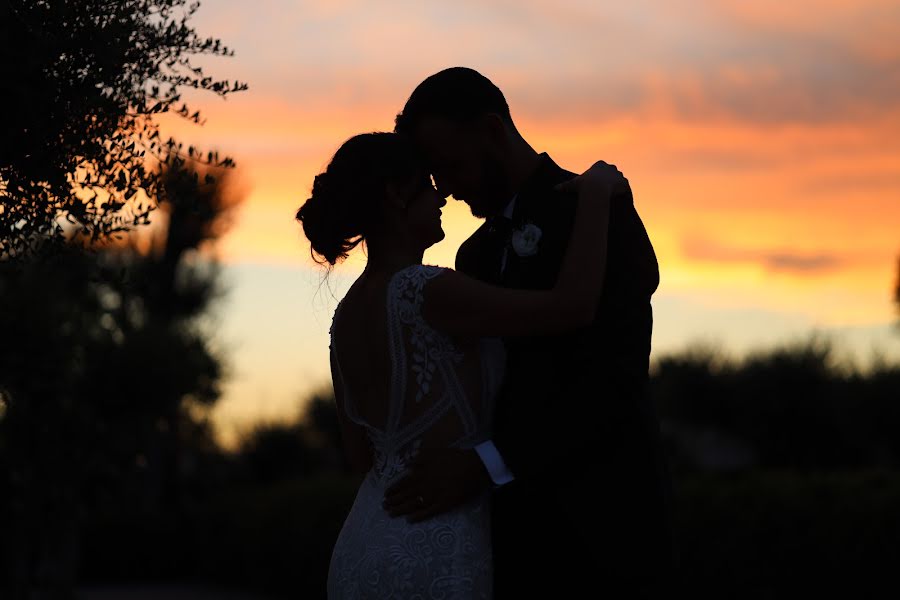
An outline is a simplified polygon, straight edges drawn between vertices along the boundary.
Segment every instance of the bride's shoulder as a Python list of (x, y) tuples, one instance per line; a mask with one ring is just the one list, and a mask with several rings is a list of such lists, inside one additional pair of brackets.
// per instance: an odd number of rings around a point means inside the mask
[(405, 299), (412, 302), (419, 307), (424, 300), (425, 290), (429, 283), (445, 273), (453, 271), (452, 269), (431, 265), (416, 264), (405, 268), (396, 273), (391, 282), (391, 296)]
[(412, 285), (416, 287), (421, 287), (428, 281), (444, 273), (453, 270), (448, 268), (434, 265), (419, 264), (415, 264), (400, 270), (394, 276), (394, 282), (402, 286)]

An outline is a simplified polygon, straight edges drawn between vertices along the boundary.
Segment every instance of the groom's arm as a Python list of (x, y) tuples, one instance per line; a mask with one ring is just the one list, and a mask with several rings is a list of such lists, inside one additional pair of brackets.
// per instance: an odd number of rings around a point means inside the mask
[[(648, 354), (652, 322), (648, 300), (658, 284), (658, 266), (646, 233), (635, 209), (630, 188), (613, 195), (610, 218), (610, 256), (615, 255), (617, 263), (606, 270), (604, 288), (593, 323), (571, 334), (535, 339), (534, 346), (522, 352), (513, 384), (506, 389), (511, 396), (501, 427), (497, 427), (492, 441), (516, 478), (523, 479), (547, 470), (576, 472), (588, 457), (594, 456), (620, 435), (622, 426), (638, 427), (648, 398), (646, 365), (638, 359), (644, 351), (641, 347), (645, 341)], [(539, 431), (541, 443), (535, 443)], [(546, 273), (534, 273), (539, 278)]]
[[(570, 235), (574, 225), (572, 218), (575, 211), (575, 195), (566, 193), (554, 193), (553, 213), (534, 214), (534, 200), (522, 205), (526, 221), (541, 221), (541, 227), (545, 227), (542, 252), (530, 264), (530, 268), (522, 269), (512, 265), (514, 272), (508, 284), (527, 289), (542, 289), (553, 285), (564, 258)], [(503, 486), (515, 480), (518, 475), (530, 476), (530, 466), (539, 462), (528, 455), (527, 440), (520, 448), (518, 436), (504, 434), (511, 432), (540, 430), (539, 424), (517, 423), (519, 414), (525, 407), (517, 406), (519, 399), (509, 399), (506, 415), (515, 418), (508, 423), (509, 427), (495, 429), (494, 437), (476, 446), (475, 450), (489, 475), (495, 487)], [(469, 275), (468, 271), (476, 272), (486, 259), (477, 252), (476, 236), (472, 235), (459, 249), (456, 262), (457, 270)], [(526, 435), (521, 438), (530, 438), (533, 446), (535, 437)]]
[[(489, 440), (477, 445), (474, 449), (495, 486), (504, 485), (512, 481), (514, 477), (494, 443)], [(456, 270), (477, 279), (486, 258), (479, 251), (479, 230), (462, 243), (457, 253), (456, 260)]]

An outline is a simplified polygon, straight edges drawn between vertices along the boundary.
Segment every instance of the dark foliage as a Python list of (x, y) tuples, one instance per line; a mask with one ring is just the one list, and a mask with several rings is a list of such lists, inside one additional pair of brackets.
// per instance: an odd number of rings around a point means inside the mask
[(198, 468), (218, 455), (210, 426), (201, 415), (218, 399), (224, 370), (222, 357), (213, 350), (211, 334), (199, 321), (218, 293), (216, 264), (199, 256), (198, 248), (216, 238), (236, 201), (228, 190), (228, 176), (218, 173), (206, 183), (205, 171), (197, 178), (178, 163), (166, 166), (162, 182), (173, 191), (161, 205), (149, 245), (140, 251), (136, 244), (113, 246), (98, 252), (85, 252), (79, 247), (63, 246), (53, 253), (19, 262), (0, 262), (0, 329), (5, 333), (0, 348), (0, 383), (4, 408), (0, 417), (0, 515), (6, 580), (15, 592), (33, 586), (62, 595), (71, 588), (80, 559), (81, 525), (91, 515), (125, 503), (144, 516), (162, 513), (177, 523), (198, 480), (213, 475)]
[(835, 363), (830, 343), (815, 338), (806, 343), (749, 356), (740, 362), (728, 361), (708, 351), (697, 351), (659, 360), (652, 382), (672, 460), (678, 468), (693, 470), (732, 470), (756, 467), (808, 471), (900, 466), (900, 440), (895, 433), (900, 421), (900, 366), (883, 364), (866, 373)]
[(753, 471), (741, 474), (694, 475), (679, 479), (676, 513), (682, 595), (693, 598), (791, 598), (802, 588), (804, 596), (834, 597), (835, 591), (855, 597), (888, 598), (897, 596), (895, 566), (900, 558), (900, 477), (893, 471), (865, 470), (861, 471), (803, 474), (791, 471)]
[(269, 484), (286, 480), (307, 478), (332, 473), (349, 474), (350, 468), (341, 444), (340, 431), (333, 396), (318, 394), (307, 400), (305, 413), (295, 422), (284, 422), (259, 425), (243, 440), (238, 453), (243, 466), (245, 479), (257, 484)]
[[(675, 517), (679, 562), (678, 579), (671, 584), (672, 597), (711, 598), (789, 598), (798, 587), (823, 596), (838, 588), (858, 597), (877, 597), (883, 588), (896, 590), (892, 566), (900, 557), (900, 480), (893, 467), (898, 456), (893, 434), (900, 422), (897, 410), (900, 367), (887, 365), (862, 373), (835, 363), (829, 344), (815, 340), (729, 362), (709, 350), (698, 350), (660, 360), (653, 382), (675, 466)], [(135, 518), (134, 507), (126, 505), (91, 522), (85, 572), (91, 580), (109, 581), (112, 574), (134, 581), (192, 578), (270, 593), (277, 597), (322, 597), (331, 549), (353, 499), (359, 481), (333, 458), (340, 442), (333, 397), (322, 394), (309, 401), (305, 413), (293, 423), (263, 427), (247, 436), (238, 452), (203, 468), (223, 473), (190, 507), (190, 518), (177, 522), (161, 514), (150, 521)], [(126, 560), (115, 548), (131, 547), (138, 561)]]

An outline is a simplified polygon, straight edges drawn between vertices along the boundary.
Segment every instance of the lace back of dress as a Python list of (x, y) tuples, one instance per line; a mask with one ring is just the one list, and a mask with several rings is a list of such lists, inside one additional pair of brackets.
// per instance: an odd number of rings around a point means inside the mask
[[(372, 389), (351, 391), (344, 385), (340, 365), (333, 354), (335, 378), (340, 378), (344, 392), (344, 411), (352, 421), (365, 427), (374, 450), (374, 476), (385, 485), (402, 474), (410, 460), (421, 448), (471, 447), (489, 436), (488, 423), (491, 407), (485, 399), (492, 397), (497, 376), (484, 368), (480, 342), (474, 342), (469, 346), (462, 346), (429, 326), (422, 314), (425, 287), (430, 280), (440, 275), (443, 268), (415, 265), (395, 274), (388, 285), (386, 302), (387, 330), (387, 349), (390, 358), (391, 374), (385, 421), (375, 424), (362, 418), (353, 394), (372, 393)], [(332, 323), (332, 352), (335, 353), (334, 328)], [(335, 321), (340, 310), (340, 304), (335, 313)]]
[(477, 353), (464, 352), (445, 335), (431, 328), (422, 315), (425, 285), (443, 272), (442, 268), (418, 265), (403, 270), (394, 276), (388, 289), (387, 308), (389, 349), (392, 366), (391, 391), (387, 425), (383, 432), (376, 432), (382, 439), (373, 439), (376, 451), (376, 475), (386, 483), (402, 473), (410, 459), (422, 448), (441, 448), (473, 445), (486, 436), (485, 420), (486, 410), (481, 404), (480, 374)]

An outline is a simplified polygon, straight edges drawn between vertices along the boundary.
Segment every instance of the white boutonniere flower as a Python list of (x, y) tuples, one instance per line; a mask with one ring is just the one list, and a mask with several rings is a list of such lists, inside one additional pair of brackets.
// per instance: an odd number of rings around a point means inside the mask
[(527, 223), (512, 232), (511, 241), (511, 245), (518, 256), (523, 257), (529, 257), (535, 255), (538, 250), (538, 246), (542, 236), (542, 232), (540, 228), (531, 223)]

